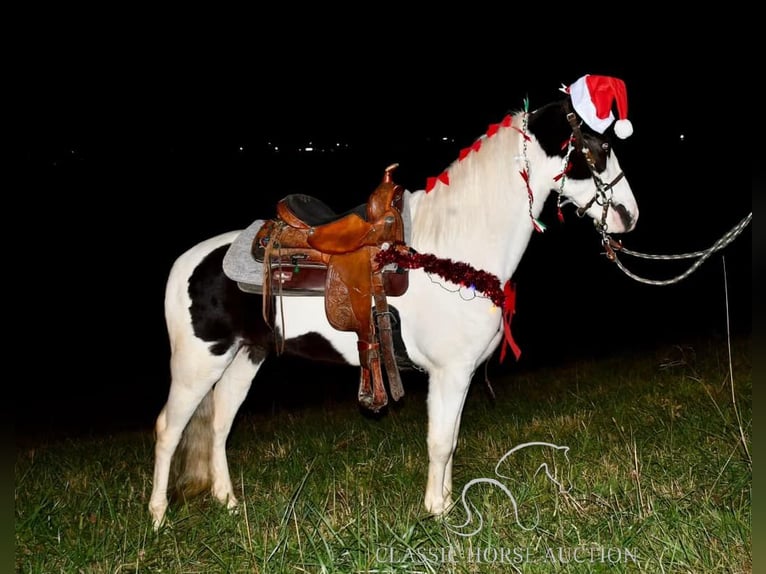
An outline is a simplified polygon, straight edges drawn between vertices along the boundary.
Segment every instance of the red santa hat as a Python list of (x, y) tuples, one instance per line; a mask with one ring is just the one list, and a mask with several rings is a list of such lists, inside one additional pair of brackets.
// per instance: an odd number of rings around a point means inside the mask
[(615, 102), (619, 118), (615, 123), (614, 128), (615, 135), (622, 139), (629, 137), (633, 132), (632, 124), (627, 118), (627, 91), (623, 81), (614, 77), (595, 75), (585, 75), (563, 90), (570, 95), (573, 107), (582, 120), (591, 128), (598, 133), (603, 133), (614, 122), (615, 118), (612, 112), (612, 107)]

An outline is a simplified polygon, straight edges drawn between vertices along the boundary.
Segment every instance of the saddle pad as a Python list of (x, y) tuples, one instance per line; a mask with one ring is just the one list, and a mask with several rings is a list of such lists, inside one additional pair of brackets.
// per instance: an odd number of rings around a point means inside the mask
[(254, 259), (251, 253), (252, 243), (258, 231), (266, 221), (259, 218), (252, 223), (238, 235), (229, 247), (224, 257), (222, 265), (225, 275), (230, 279), (236, 282), (241, 290), (254, 293), (260, 293), (263, 280), (263, 266)]
[[(253, 222), (236, 237), (225, 254), (222, 266), (226, 276), (237, 283), (239, 288), (244, 292), (262, 294), (263, 276), (263, 265), (255, 260), (252, 255), (252, 243), (257, 233), (266, 220), (258, 219)], [(405, 243), (409, 243), (411, 238), (411, 215), (409, 207), (409, 203), (412, 193), (405, 190), (403, 194), (403, 203), (401, 213), (403, 222)]]

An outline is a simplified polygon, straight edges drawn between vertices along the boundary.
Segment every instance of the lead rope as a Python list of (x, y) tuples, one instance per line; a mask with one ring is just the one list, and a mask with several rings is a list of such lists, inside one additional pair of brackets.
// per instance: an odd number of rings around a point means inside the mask
[[(649, 254), (631, 250), (622, 246), (621, 242), (616, 241), (609, 236), (603, 227), (601, 231), (602, 240), (608, 259), (615, 262), (621, 271), (631, 278), (641, 283), (660, 286), (674, 284), (686, 278), (699, 268), (704, 261), (714, 254), (730, 244), (750, 223), (752, 219), (752, 211), (719, 239), (708, 249), (694, 252), (673, 255), (661, 254)], [(642, 277), (632, 272), (626, 268), (617, 256), (618, 252), (644, 259), (657, 260), (667, 260), (698, 259), (687, 270), (675, 277), (664, 280), (655, 280)]]

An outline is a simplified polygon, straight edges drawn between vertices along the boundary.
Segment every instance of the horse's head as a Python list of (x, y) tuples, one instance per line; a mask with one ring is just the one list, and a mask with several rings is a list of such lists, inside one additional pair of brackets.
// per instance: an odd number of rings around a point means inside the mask
[[(589, 96), (578, 96), (574, 87), (584, 82), (586, 76), (565, 90), (572, 90), (570, 99), (548, 105), (531, 113), (528, 127), (548, 156), (561, 158), (565, 166), (555, 190), (577, 206), (577, 212), (579, 216), (590, 215), (603, 233), (623, 233), (631, 231), (636, 225), (639, 213), (638, 206), (629, 184), (612, 149), (610, 127), (622, 138), (629, 136), (633, 129), (625, 118), (614, 123), (614, 118), (607, 106), (605, 119), (601, 119), (582, 99)], [(624, 94), (616, 96), (612, 94), (612, 98), (617, 98), (621, 114), (624, 114)], [(599, 114), (604, 115), (602, 110), (598, 110)]]
[(613, 151), (609, 138), (597, 133), (584, 130), (581, 126), (575, 125), (572, 132), (572, 147), (569, 154), (569, 165), (564, 186), (560, 193), (577, 205), (577, 213), (581, 216), (588, 215), (594, 219), (601, 230), (612, 233), (622, 233), (631, 231), (636, 225), (639, 213), (638, 207), (630, 186)]

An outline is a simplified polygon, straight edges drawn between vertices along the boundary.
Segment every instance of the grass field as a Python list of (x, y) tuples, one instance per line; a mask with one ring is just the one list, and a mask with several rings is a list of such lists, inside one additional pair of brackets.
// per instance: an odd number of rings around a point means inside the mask
[[(241, 414), (228, 441), (231, 473), (242, 505), (239, 514), (231, 515), (208, 497), (171, 507), (166, 527), (153, 533), (147, 508), (153, 461), (152, 431), (29, 442), (18, 446), (15, 465), (15, 564), (17, 573), (248, 572), (647, 572), (739, 573), (751, 571), (752, 411), (751, 339), (731, 342), (715, 340), (596, 360), (579, 360), (552, 368), (531, 370), (492, 381), (496, 398), (491, 400), (478, 373), (465, 408), (454, 471), (456, 507), (442, 520), (431, 517), (422, 508), (427, 458), (425, 443), (425, 392), (423, 386), (410, 385), (404, 402), (380, 417), (363, 416), (350, 399), (271, 413)], [(530, 445), (499, 461), (515, 446), (537, 442), (561, 446)], [(464, 506), (460, 491), (469, 483)]]

